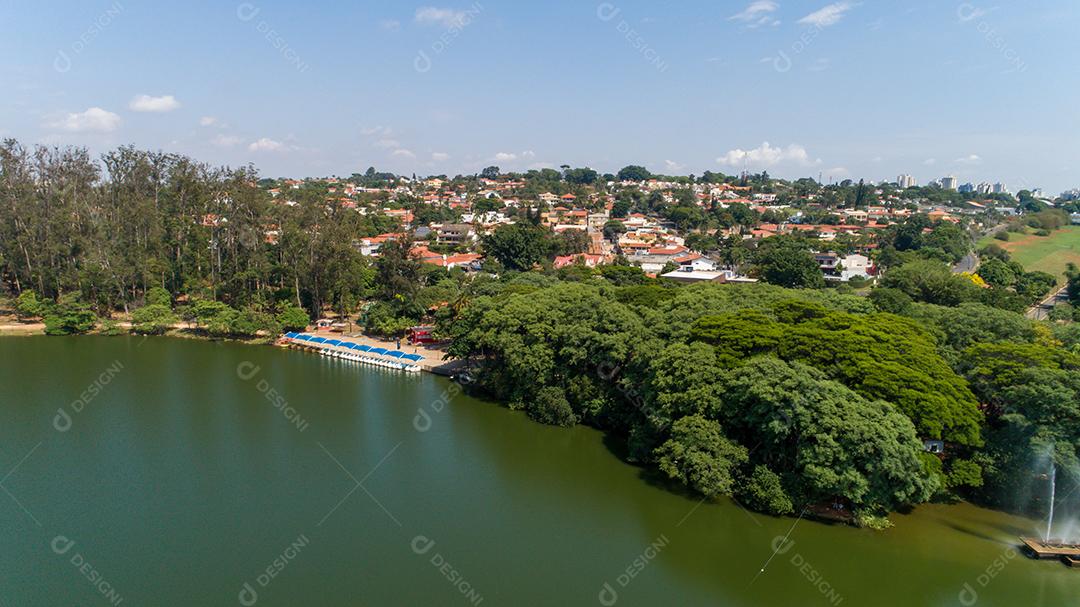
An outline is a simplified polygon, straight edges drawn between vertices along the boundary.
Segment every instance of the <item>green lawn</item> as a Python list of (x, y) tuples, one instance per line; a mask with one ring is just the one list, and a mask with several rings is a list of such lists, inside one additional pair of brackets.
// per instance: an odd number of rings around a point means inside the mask
[(1024, 235), (1012, 233), (1009, 242), (1003, 242), (990, 237), (982, 239), (978, 245), (980, 249), (989, 244), (997, 244), (1010, 252), (1012, 259), (1024, 265), (1028, 271), (1043, 271), (1058, 277), (1059, 284), (1063, 284), (1065, 280), (1063, 274), (1068, 263), (1074, 263), (1080, 266), (1080, 226), (1070, 226), (1054, 232), (1050, 237), (1039, 237), (1032, 234)]

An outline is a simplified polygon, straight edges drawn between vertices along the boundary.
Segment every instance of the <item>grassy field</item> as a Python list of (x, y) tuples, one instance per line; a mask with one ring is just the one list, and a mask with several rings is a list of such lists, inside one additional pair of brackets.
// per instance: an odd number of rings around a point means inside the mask
[(1039, 237), (1032, 234), (1023, 235), (1012, 233), (1009, 242), (1003, 242), (990, 237), (985, 238), (979, 242), (979, 249), (991, 243), (1001, 246), (1010, 252), (1012, 259), (1019, 262), (1029, 271), (1043, 271), (1058, 277), (1059, 285), (1065, 282), (1063, 274), (1068, 263), (1074, 263), (1080, 266), (1080, 226), (1068, 226), (1053, 233), (1048, 237)]

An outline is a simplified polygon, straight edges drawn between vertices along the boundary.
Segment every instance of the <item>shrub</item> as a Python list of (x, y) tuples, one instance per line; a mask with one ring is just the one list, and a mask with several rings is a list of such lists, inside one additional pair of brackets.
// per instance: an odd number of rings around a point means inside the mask
[(24, 290), (17, 298), (15, 304), (16, 313), (21, 318), (25, 318), (38, 317), (43, 315), (47, 307), (45, 303), (39, 299), (36, 293), (32, 290)]
[(290, 304), (283, 307), (276, 318), (284, 331), (301, 331), (305, 329), (310, 322), (310, 318), (307, 312), (303, 308)]
[(153, 287), (147, 291), (145, 298), (147, 306), (154, 305), (159, 305), (171, 308), (172, 302), (171, 294), (165, 289), (161, 287)]
[(157, 335), (163, 334), (178, 322), (178, 318), (167, 305), (158, 303), (145, 306), (136, 310), (132, 314), (133, 331), (138, 334)]
[(528, 415), (534, 420), (545, 424), (568, 427), (576, 424), (577, 420), (563, 390), (557, 387), (545, 387), (538, 392), (534, 400), (526, 405)]
[(864, 512), (858, 512), (855, 517), (855, 522), (858, 527), (863, 528), (868, 528), (873, 530), (882, 531), (893, 527), (893, 523), (886, 517)]
[(947, 476), (947, 480), (949, 488), (964, 487), (979, 487), (983, 486), (982, 468), (974, 461), (958, 459), (953, 461)]
[(783, 489), (780, 477), (765, 466), (759, 465), (754, 468), (753, 472), (740, 492), (738, 497), (740, 501), (750, 509), (776, 515), (783, 515), (792, 513), (794, 508), (790, 498)]
[(101, 324), (99, 328), (99, 334), (107, 336), (117, 336), (122, 334), (123, 332), (117, 322), (111, 318), (107, 318), (102, 320)]
[(57, 305), (53, 306), (43, 314), (46, 327), (46, 334), (59, 336), (86, 333), (93, 329), (97, 320), (96, 316), (90, 307), (81, 301), (76, 293), (62, 297)]
[(1007, 242), (1010, 240), (1010, 235), (1008, 231), (1001, 231), (997, 233), (992, 237), (1000, 241)]

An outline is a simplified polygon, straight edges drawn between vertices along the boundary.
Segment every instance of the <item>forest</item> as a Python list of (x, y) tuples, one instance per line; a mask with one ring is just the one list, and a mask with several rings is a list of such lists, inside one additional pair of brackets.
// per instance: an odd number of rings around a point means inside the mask
[[(949, 306), (912, 302), (899, 314), (879, 308), (873, 299), (821, 290), (795, 290), (766, 285), (693, 286), (674, 289), (656, 285), (585, 284), (523, 274), (507, 282), (485, 284), (464, 309), (443, 314), (443, 329), (454, 338), (451, 353), (477, 361), (477, 389), (543, 423), (560, 425), (589, 424), (619, 438), (625, 458), (703, 496), (730, 496), (748, 507), (776, 514), (792, 514), (822, 503), (843, 503), (863, 523), (876, 526), (888, 512), (926, 501), (965, 498), (1016, 511), (1029, 507), (1012, 489), (1030, 480), (1037, 456), (1053, 449), (1061, 466), (1076, 472), (1080, 433), (1080, 326), (1039, 324), (1018, 314), (971, 301)], [(942, 440), (944, 454), (926, 453), (925, 440)]]

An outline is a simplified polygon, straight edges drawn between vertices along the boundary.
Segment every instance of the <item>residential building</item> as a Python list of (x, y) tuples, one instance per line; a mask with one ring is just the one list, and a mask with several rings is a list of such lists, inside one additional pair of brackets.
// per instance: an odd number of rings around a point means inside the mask
[(826, 280), (842, 282), (848, 282), (856, 277), (865, 280), (872, 280), (876, 272), (876, 268), (871, 259), (865, 255), (855, 254), (843, 256), (831, 252), (816, 255), (815, 259), (825, 275)]
[(446, 224), (436, 228), (436, 242), (441, 245), (462, 246), (468, 246), (474, 243), (477, 239), (477, 235), (475, 230), (472, 225), (466, 224)]
[(707, 283), (754, 283), (759, 282), (755, 279), (749, 278), (728, 270), (718, 271), (699, 271), (695, 270), (690, 267), (681, 267), (680, 269), (664, 274), (660, 277), (686, 284)]

